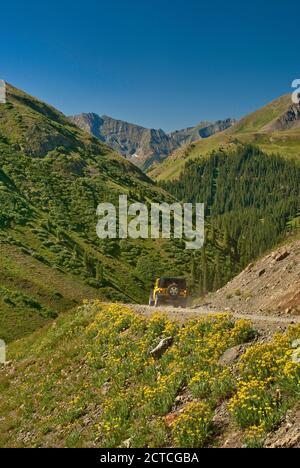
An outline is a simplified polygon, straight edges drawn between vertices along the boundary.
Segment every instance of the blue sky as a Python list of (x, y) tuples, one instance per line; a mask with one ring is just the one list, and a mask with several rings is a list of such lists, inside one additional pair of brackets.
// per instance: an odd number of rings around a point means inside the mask
[(299, 51), (299, 5), (291, 0), (267, 2), (253, 0), (249, 2), (228, 1), (164, 0), (124, 0), (104, 1), (88, 0), (78, 3), (68, 0), (45, 2), (29, 0), (6, 2), (1, 4), (0, 53), (0, 78), (52, 104), (67, 114), (91, 111), (151, 127), (171, 130), (193, 125), (200, 121), (245, 115), (280, 95), (291, 91), (291, 80), (300, 78)]

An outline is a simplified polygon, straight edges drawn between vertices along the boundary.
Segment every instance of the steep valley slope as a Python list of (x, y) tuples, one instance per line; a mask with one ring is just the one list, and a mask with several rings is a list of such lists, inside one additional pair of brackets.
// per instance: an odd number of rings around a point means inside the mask
[[(300, 226), (300, 163), (277, 155), (269, 155), (263, 152), (259, 147), (248, 144), (239, 144), (231, 148), (215, 151), (203, 158), (194, 159), (187, 162), (184, 170), (177, 179), (159, 183), (175, 197), (182, 201), (195, 203), (201, 201), (205, 204), (205, 211), (206, 219), (216, 230), (224, 233), (223, 246), (227, 245), (227, 252), (234, 256), (234, 266), (236, 262), (244, 268), (252, 261), (299, 232)], [(201, 253), (195, 251), (194, 258), (194, 282), (200, 293), (204, 294), (209, 291), (219, 289), (221, 285), (217, 256), (213, 269), (208, 265), (204, 247)]]
[[(136, 167), (101, 141), (80, 129), (52, 107), (8, 85), (8, 102), (0, 107), (0, 335), (7, 343), (7, 362), (0, 365), (0, 447), (148, 447), (300, 447), (299, 400), (300, 365), (297, 360), (300, 335), (300, 265), (298, 169), (294, 162), (266, 155), (257, 146), (227, 141), (233, 152), (219, 151), (204, 164), (193, 161), (177, 183), (167, 188), (157, 185)], [(97, 204), (102, 201), (116, 203), (119, 195), (126, 193), (130, 201), (154, 202), (179, 200), (200, 201), (207, 196), (209, 213), (205, 248), (198, 252), (188, 253), (180, 241), (124, 240), (99, 241), (95, 232)], [(251, 140), (256, 132), (259, 146), (271, 128), (272, 135), (286, 131), (287, 139), (279, 142), (290, 149), (289, 157), (298, 153), (297, 108), (282, 117), (287, 103), (284, 99), (255, 117), (238, 124), (239, 132)], [(193, 294), (201, 296), (190, 309), (151, 308), (144, 305), (153, 278), (162, 274), (186, 275)], [(252, 231), (257, 230), (256, 245), (266, 239), (275, 244), (280, 238), (283, 244), (266, 255), (267, 243), (263, 244), (260, 257), (239, 274), (244, 263), (254, 256), (235, 218), (242, 224), (249, 219)], [(224, 133), (204, 140), (210, 148), (223, 140)], [(198, 155), (201, 142), (188, 147)], [(220, 224), (211, 223), (214, 209)], [(286, 239), (293, 235), (296, 240), (287, 243)], [(278, 232), (273, 236), (275, 218)], [(175, 163), (173, 175), (181, 167)], [(225, 173), (227, 184), (220, 183)], [(211, 289), (218, 291), (202, 297)], [(274, 167), (281, 171), (277, 179)]]
[(8, 362), (0, 367), (0, 447), (92, 447), (96, 448), (169, 447), (185, 448), (216, 447), (300, 447), (299, 418), (299, 380), (300, 364), (292, 360), (292, 354), (298, 351), (293, 346), (300, 338), (300, 324), (291, 325), (285, 333), (258, 334), (250, 320), (237, 319), (225, 313), (202, 316), (187, 317), (183, 326), (163, 313), (148, 314), (146, 318), (121, 304), (104, 304), (99, 301), (87, 302), (72, 313), (64, 314), (53, 323), (25, 338), (10, 344), (8, 348)]
[[(85, 298), (100, 297), (117, 300), (145, 301), (145, 285), (136, 272), (137, 259), (151, 254), (155, 256), (159, 244), (143, 242), (126, 243), (121, 247), (114, 241), (102, 243), (96, 236), (96, 206), (102, 201), (117, 202), (119, 194), (127, 194), (130, 200), (172, 200), (170, 196), (154, 185), (140, 170), (102, 143), (79, 129), (62, 114), (50, 106), (7, 84), (7, 103), (0, 106), (0, 261), (1, 294), (0, 335), (7, 341), (22, 336), (52, 319), (60, 312), (76, 306)], [(170, 264), (167, 253), (158, 258), (164, 262)]]
[[(149, 289), (154, 277), (162, 275), (191, 276), (191, 255), (181, 240), (153, 239), (112, 239), (100, 240), (96, 234), (97, 217), (96, 212), (97, 205), (103, 201), (118, 205), (119, 195), (127, 195), (129, 203), (142, 202), (148, 205), (152, 202), (173, 202), (175, 198), (159, 187), (138, 168), (99, 140), (80, 129), (66, 117), (51, 106), (7, 84), (7, 103), (0, 106), (0, 284), (1, 291), (0, 306), (0, 335), (6, 342), (19, 338), (50, 321), (60, 313), (76, 306), (84, 299), (96, 297), (114, 301), (144, 303), (148, 300)], [(223, 273), (223, 283), (240, 269), (237, 265), (235, 271), (227, 265), (227, 255), (222, 245), (223, 233), (214, 233), (214, 239), (208, 225), (207, 230), (207, 247), (211, 269), (218, 251)], [(219, 240), (218, 248), (213, 243), (216, 235)]]
[(218, 291), (207, 296), (204, 300), (204, 304), (216, 308), (224, 308), (236, 311), (264, 316), (273, 315), (287, 317), (300, 315), (300, 241), (296, 240), (277, 249), (253, 263), (249, 264), (246, 269), (237, 276), (224, 287)]

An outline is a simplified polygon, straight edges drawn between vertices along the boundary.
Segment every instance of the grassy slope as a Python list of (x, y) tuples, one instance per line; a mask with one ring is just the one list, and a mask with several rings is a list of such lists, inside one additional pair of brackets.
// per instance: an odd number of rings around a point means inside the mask
[[(2, 397), (0, 401), (0, 447), (119, 447), (126, 441), (132, 447), (197, 447), (219, 444), (221, 429), (235, 434), (235, 443), (246, 443), (250, 446), (262, 444), (266, 433), (276, 426), (288, 407), (293, 405), (299, 394), (299, 366), (291, 361), (292, 341), (300, 336), (299, 326), (293, 326), (287, 335), (281, 335), (267, 344), (253, 343), (235, 369), (219, 364), (219, 357), (230, 347), (250, 340), (254, 337), (251, 322), (241, 320), (234, 324), (228, 315), (190, 321), (182, 328), (157, 313), (150, 320), (137, 315), (123, 306), (104, 306), (98, 301), (85, 305), (74, 312), (61, 317), (52, 325), (10, 345), (8, 349), (8, 358), (13, 360), (9, 366), (0, 368), (0, 387)], [(165, 336), (173, 336), (174, 343), (160, 359), (154, 360), (148, 353)], [(230, 414), (225, 413), (224, 426), (218, 428), (213, 423), (214, 412), (227, 407), (221, 403), (229, 401)]]
[[(136, 263), (140, 256), (155, 258), (158, 266), (175, 263), (159, 242), (137, 241), (126, 246), (127, 251), (121, 251), (118, 244), (110, 246), (101, 244), (95, 233), (97, 204), (102, 201), (116, 201), (119, 194), (127, 194), (131, 200), (150, 201), (171, 200), (171, 197), (158, 188), (139, 170), (102, 143), (77, 128), (62, 114), (50, 106), (8, 85), (8, 103), (0, 106), (0, 272), (2, 292), (6, 299), (1, 298), (0, 336), (8, 341), (27, 333), (40, 326), (58, 313), (66, 310), (87, 297), (104, 297), (114, 300), (145, 302), (149, 286), (136, 271)], [(103, 278), (98, 280), (96, 270), (98, 264), (103, 268)], [(92, 262), (92, 266), (86, 265), (86, 257)]]
[(14, 339), (28, 334), (47, 323), (55, 317), (57, 313), (72, 309), (82, 302), (83, 298), (102, 297), (100, 293), (86, 284), (79, 278), (73, 275), (64, 273), (48, 266), (29, 255), (25, 254), (14, 246), (2, 244), (0, 248), (0, 288), (1, 292), (0, 303), (0, 322), (1, 338), (8, 342)]
[(229, 129), (205, 139), (199, 141), (186, 146), (175, 152), (161, 164), (155, 167), (147, 174), (152, 178), (160, 180), (170, 180), (178, 177), (180, 173), (183, 169), (186, 161), (199, 157), (200, 155), (204, 156), (221, 147), (228, 147), (238, 142), (252, 142), (260, 146), (263, 151), (267, 153), (272, 153), (277, 152), (286, 157), (299, 158), (300, 138), (300, 129), (290, 129), (286, 131), (270, 131), (264, 128), (268, 124), (269, 124), (287, 111), (291, 104), (291, 99), (290, 95), (285, 95), (249, 115), (242, 119)]

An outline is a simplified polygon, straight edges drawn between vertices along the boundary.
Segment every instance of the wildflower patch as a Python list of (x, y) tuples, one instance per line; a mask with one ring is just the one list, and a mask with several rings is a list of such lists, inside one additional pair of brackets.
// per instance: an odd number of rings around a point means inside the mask
[[(216, 409), (225, 402), (228, 407), (232, 420), (244, 433), (245, 444), (250, 447), (261, 446), (268, 432), (276, 426), (289, 406), (299, 399), (299, 380), (300, 364), (293, 361), (293, 342), (300, 338), (300, 326), (292, 326), (286, 334), (278, 334), (268, 343), (252, 344), (233, 367), (220, 365), (220, 358), (226, 350), (252, 339), (255, 334), (250, 321), (234, 321), (230, 315), (222, 314), (186, 321), (183, 327), (162, 314), (155, 313), (149, 318), (137, 314), (122, 305), (104, 305), (99, 301), (86, 303), (75, 312), (58, 318), (55, 324), (22, 341), (15, 342), (9, 348), (9, 358), (19, 362), (21, 371), (13, 376), (14, 384), (0, 377), (0, 386), (4, 396), (0, 403), (0, 411), (4, 417), (0, 422), (0, 441), (7, 446), (22, 442), (24, 446), (109, 447), (202, 447), (214, 445), (216, 430), (213, 422)], [(172, 336), (172, 343), (159, 358), (154, 359), (151, 352), (161, 340)], [(11, 424), (16, 417), (19, 422), (18, 426)]]

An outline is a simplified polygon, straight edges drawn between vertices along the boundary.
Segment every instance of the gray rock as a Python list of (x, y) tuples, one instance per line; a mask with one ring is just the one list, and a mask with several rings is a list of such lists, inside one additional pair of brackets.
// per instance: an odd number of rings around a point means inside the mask
[(172, 344), (173, 342), (173, 337), (168, 337), (166, 338), (161, 340), (159, 344), (152, 350), (150, 351), (150, 355), (155, 359), (157, 359), (161, 357)]
[(87, 131), (100, 140), (105, 142), (135, 164), (145, 170), (151, 166), (154, 162), (160, 162), (175, 150), (185, 144), (193, 142), (210, 136), (232, 126), (236, 122), (232, 119), (213, 122), (203, 122), (195, 127), (188, 128), (170, 133), (166, 133), (161, 129), (151, 129), (112, 118), (108, 116), (102, 116), (92, 113), (82, 114), (70, 118), (71, 121), (84, 130)]
[(125, 440), (124, 440), (121, 445), (121, 447), (127, 448), (127, 449), (131, 447), (131, 444), (132, 440), (133, 439), (129, 438)]
[(243, 352), (243, 347), (242, 345), (238, 345), (234, 347), (229, 349), (223, 354), (219, 360), (219, 364), (224, 365), (229, 365), (236, 361), (241, 355)]

